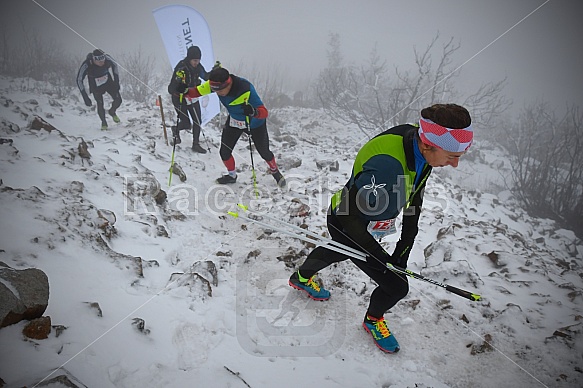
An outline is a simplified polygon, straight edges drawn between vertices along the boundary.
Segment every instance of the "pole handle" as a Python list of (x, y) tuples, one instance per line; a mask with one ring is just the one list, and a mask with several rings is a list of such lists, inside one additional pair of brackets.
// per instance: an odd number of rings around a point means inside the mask
[(448, 285), (444, 288), (448, 291), (472, 301), (479, 301), (481, 300), (481, 296), (477, 294), (466, 291), (453, 286)]

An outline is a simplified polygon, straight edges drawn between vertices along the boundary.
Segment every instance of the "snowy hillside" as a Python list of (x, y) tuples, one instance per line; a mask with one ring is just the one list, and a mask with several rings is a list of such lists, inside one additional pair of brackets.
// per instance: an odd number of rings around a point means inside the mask
[[(218, 154), (220, 131), (216, 120), (203, 129), (211, 152), (197, 155), (188, 148), (191, 138), (187, 133), (176, 150), (176, 161), (187, 176), (183, 183), (176, 174), (168, 187), (171, 148), (164, 143), (158, 108), (146, 108), (125, 100), (118, 112), (122, 122), (103, 132), (95, 110), (84, 106), (75, 91), (62, 100), (43, 93), (22, 92), (24, 83), (33, 91), (33, 81), (0, 77), (0, 261), (16, 269), (39, 268), (49, 276), (50, 301), (45, 315), (51, 318), (53, 329), (47, 340), (30, 340), (21, 335), (25, 321), (0, 329), (0, 377), (8, 387), (36, 386), (64, 374), (79, 387), (399, 387), (583, 387), (583, 245), (571, 231), (558, 229), (552, 221), (529, 217), (503, 188), (501, 174), (509, 167), (502, 151), (479, 140), (457, 169), (436, 170), (428, 184), (420, 232), (408, 268), (430, 278), (482, 295), (482, 301), (471, 302), (430, 284), (410, 279), (411, 292), (385, 317), (403, 349), (395, 355), (381, 353), (360, 325), (374, 284), (349, 261), (324, 270), (319, 277), (333, 295), (328, 302), (312, 302), (286, 284), (290, 274), (303, 261), (312, 247), (301, 241), (226, 214), (238, 203), (252, 204), (268, 214), (320, 234), (325, 233), (325, 214), (331, 194), (346, 182), (356, 152), (364, 140), (360, 131), (333, 123), (319, 110), (288, 108), (270, 112), (273, 120), (268, 125), (274, 153), (288, 182), (288, 190), (280, 191), (256, 152), (254, 157), (261, 197), (258, 201), (253, 194), (247, 138), (241, 137), (234, 154), (240, 173), (235, 186), (216, 186), (213, 181), (225, 171)], [(55, 128), (30, 129), (36, 116)], [(338, 172), (319, 165), (338, 162)], [(159, 205), (160, 191), (165, 190), (168, 199)], [(396, 237), (385, 244), (391, 253)]]

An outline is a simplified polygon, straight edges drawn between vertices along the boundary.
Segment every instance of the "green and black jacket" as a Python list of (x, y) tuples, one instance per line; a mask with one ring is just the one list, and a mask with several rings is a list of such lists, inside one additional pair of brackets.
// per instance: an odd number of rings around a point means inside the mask
[(343, 227), (343, 232), (367, 252), (379, 258), (384, 258), (386, 254), (381, 246), (367, 230), (369, 222), (396, 218), (404, 208), (401, 236), (393, 256), (404, 258), (405, 264), (418, 231), (418, 222), (423, 200), (423, 193), (427, 179), (431, 172), (431, 166), (425, 163), (416, 165), (415, 154), (417, 126), (406, 124), (391, 128), (368, 141), (359, 151), (355, 159), (350, 179), (344, 187), (331, 198), (331, 214), (336, 216)]

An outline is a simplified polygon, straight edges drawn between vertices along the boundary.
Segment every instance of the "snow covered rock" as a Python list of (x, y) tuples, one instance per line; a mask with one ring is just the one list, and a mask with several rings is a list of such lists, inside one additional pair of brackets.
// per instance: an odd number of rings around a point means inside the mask
[(48, 276), (41, 270), (32, 268), (21, 270), (17, 270), (10, 267), (3, 263), (0, 263), (0, 299), (2, 302), (0, 305), (0, 327), (4, 327), (19, 322), (24, 319), (29, 320), (41, 317), (48, 305), (49, 291)]

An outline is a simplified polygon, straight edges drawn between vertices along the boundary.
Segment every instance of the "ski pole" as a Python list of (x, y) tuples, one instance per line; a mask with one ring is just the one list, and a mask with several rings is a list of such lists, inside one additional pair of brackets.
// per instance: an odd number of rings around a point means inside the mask
[(174, 162), (175, 156), (176, 140), (176, 136), (174, 136), (173, 147), (171, 158), (170, 173), (168, 185), (170, 188), (172, 179)]
[(171, 158), (170, 173), (168, 185), (170, 188), (172, 179), (174, 162), (175, 160), (175, 152), (178, 134), (179, 133), (178, 124), (179, 120), (177, 116), (176, 125), (176, 131), (172, 131), (173, 133), (173, 146)]
[[(257, 186), (256, 172), (255, 171), (253, 155), (251, 137), (250, 123), (248, 122), (250, 121), (249, 116), (245, 116), (246, 118), (245, 123), (248, 136), (249, 143), (250, 153), (252, 168), (252, 176), (254, 191), (256, 198), (260, 198), (259, 197)], [(245, 100), (244, 104), (247, 104), (247, 100)]]
[[(280, 223), (290, 228), (317, 239), (315, 240), (304, 236), (249, 217), (245, 213), (242, 217), (238, 212), (229, 212), (230, 215), (242, 218), (290, 236), (300, 239), (300, 240), (312, 243), (361, 261), (367, 261), (367, 254), (331, 239), (324, 237), (268, 215), (262, 215), (263, 217)], [(389, 263), (384, 263), (373, 255), (369, 255), (393, 272), (404, 275), (436, 285), (445, 289), (457, 295), (473, 301), (479, 301), (482, 297), (477, 294), (431, 279), (407, 269), (400, 268)], [(238, 204), (241, 209), (248, 211), (246, 206)]]

